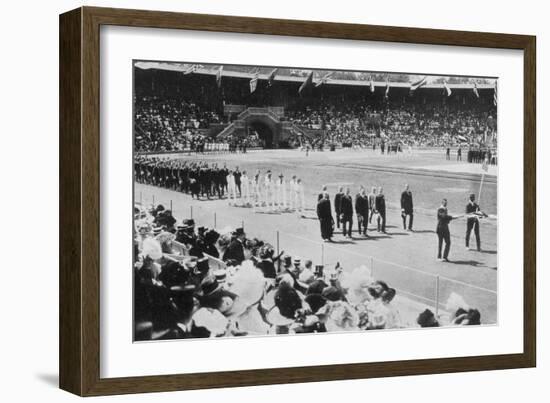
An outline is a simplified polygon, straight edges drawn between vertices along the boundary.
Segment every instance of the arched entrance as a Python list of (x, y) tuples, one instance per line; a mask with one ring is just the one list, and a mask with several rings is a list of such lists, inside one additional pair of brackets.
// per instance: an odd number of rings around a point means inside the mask
[(249, 121), (248, 126), (249, 134), (253, 135), (256, 133), (262, 141), (264, 148), (274, 148), (274, 135), (273, 128), (268, 124), (260, 120)]

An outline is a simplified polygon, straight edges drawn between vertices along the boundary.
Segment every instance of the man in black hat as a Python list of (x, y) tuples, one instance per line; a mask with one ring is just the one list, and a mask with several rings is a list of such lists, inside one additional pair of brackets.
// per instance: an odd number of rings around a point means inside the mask
[(369, 199), (363, 186), (361, 186), (355, 198), (355, 211), (357, 216), (358, 224), (358, 234), (362, 234), (367, 236), (368, 221), (369, 213)]
[(406, 217), (409, 216), (409, 220), (408, 231), (412, 231), (413, 219), (413, 202), (412, 193), (409, 188), (408, 183), (401, 195), (401, 214), (403, 222), (403, 229), (407, 231), (406, 221)]
[(487, 215), (480, 211), (480, 207), (475, 201), (475, 194), (472, 193), (466, 206), (467, 222), (466, 236), (465, 239), (466, 248), (469, 248), (469, 242), (472, 229), (473, 229), (476, 238), (477, 250), (481, 252), (481, 243), (479, 227), (479, 219), (482, 217), (487, 217)]
[(319, 219), (320, 223), (321, 236), (324, 241), (331, 241), (333, 230), (334, 221), (332, 216), (331, 209), (330, 201), (328, 193), (325, 193), (322, 199), (318, 201), (317, 208), (317, 215)]
[[(447, 203), (447, 199), (443, 199), (441, 205), (437, 211), (437, 217), (438, 221), (436, 229), (436, 232), (438, 236), (438, 259), (448, 262), (448, 257), (450, 250), (451, 243), (449, 226), (449, 222), (454, 219), (459, 218), (459, 216), (453, 216), (448, 214)], [(443, 254), (443, 259), (441, 254), (443, 242), (445, 242), (445, 248)]]
[(341, 198), (342, 198), (344, 194), (342, 185), (340, 186), (336, 195), (335, 194), (334, 202), (336, 217), (336, 225), (338, 229), (340, 228), (340, 224), (341, 204)]
[(344, 237), (349, 237), (350, 239), (352, 235), (353, 217), (353, 202), (352, 198), (350, 194), (350, 187), (346, 188), (346, 193), (342, 196), (340, 204), (341, 210), (341, 218), (343, 229), (343, 233)]
[(239, 265), (245, 260), (244, 251), (244, 246), (245, 234), (243, 228), (237, 228), (234, 233), (234, 236), (231, 241), (228, 247), (223, 256), (223, 261), (230, 260), (235, 260)]

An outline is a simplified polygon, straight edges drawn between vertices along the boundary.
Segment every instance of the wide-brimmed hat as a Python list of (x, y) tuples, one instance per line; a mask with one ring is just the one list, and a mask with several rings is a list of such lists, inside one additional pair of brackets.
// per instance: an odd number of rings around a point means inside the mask
[(142, 248), (142, 255), (146, 257), (150, 257), (151, 259), (156, 260), (160, 259), (162, 256), (162, 249), (160, 244), (156, 239), (150, 238), (148, 238), (143, 241)]
[(433, 312), (429, 309), (425, 309), (424, 311), (420, 313), (416, 320), (417, 324), (421, 326), (422, 327), (439, 327), (439, 324)]
[(274, 298), (275, 304), (279, 309), (280, 313), (287, 318), (294, 319), (297, 310), (302, 308), (302, 300), (297, 291), (293, 287), (286, 283), (281, 283), (278, 287)]
[(220, 312), (216, 309), (202, 307), (195, 312), (192, 317), (193, 322), (196, 327), (206, 329), (209, 333), (209, 337), (217, 337), (225, 335), (228, 325), (228, 321), (226, 317)]
[(327, 303), (327, 301), (325, 297), (324, 297), (320, 294), (310, 294), (305, 297), (305, 300), (311, 309), (312, 312), (315, 313)]

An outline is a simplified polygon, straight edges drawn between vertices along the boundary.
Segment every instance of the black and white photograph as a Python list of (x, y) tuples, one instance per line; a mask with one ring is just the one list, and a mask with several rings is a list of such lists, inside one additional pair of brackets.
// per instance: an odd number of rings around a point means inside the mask
[(498, 325), (497, 293), (498, 78), (447, 75), (443, 72), (340, 71), (278, 66), (226, 65), (186, 61), (133, 60), (133, 207), (133, 291), (134, 342), (183, 339), (291, 335), (334, 332), (356, 332), (462, 326)]

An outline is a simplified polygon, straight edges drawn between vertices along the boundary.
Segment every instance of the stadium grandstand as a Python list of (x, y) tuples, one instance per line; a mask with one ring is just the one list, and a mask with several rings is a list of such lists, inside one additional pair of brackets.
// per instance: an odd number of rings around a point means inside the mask
[(335, 72), (320, 70), (275, 69), (267, 67), (200, 65), (181, 63), (135, 62), (134, 131), (137, 152), (158, 152), (211, 149), (223, 144), (229, 147), (294, 148), (307, 146), (312, 148), (335, 147), (393, 147), (400, 150), (404, 147), (464, 147), (472, 149), (496, 149), (497, 134), (496, 103), (496, 80), (398, 74), (385, 74), (361, 72)]

